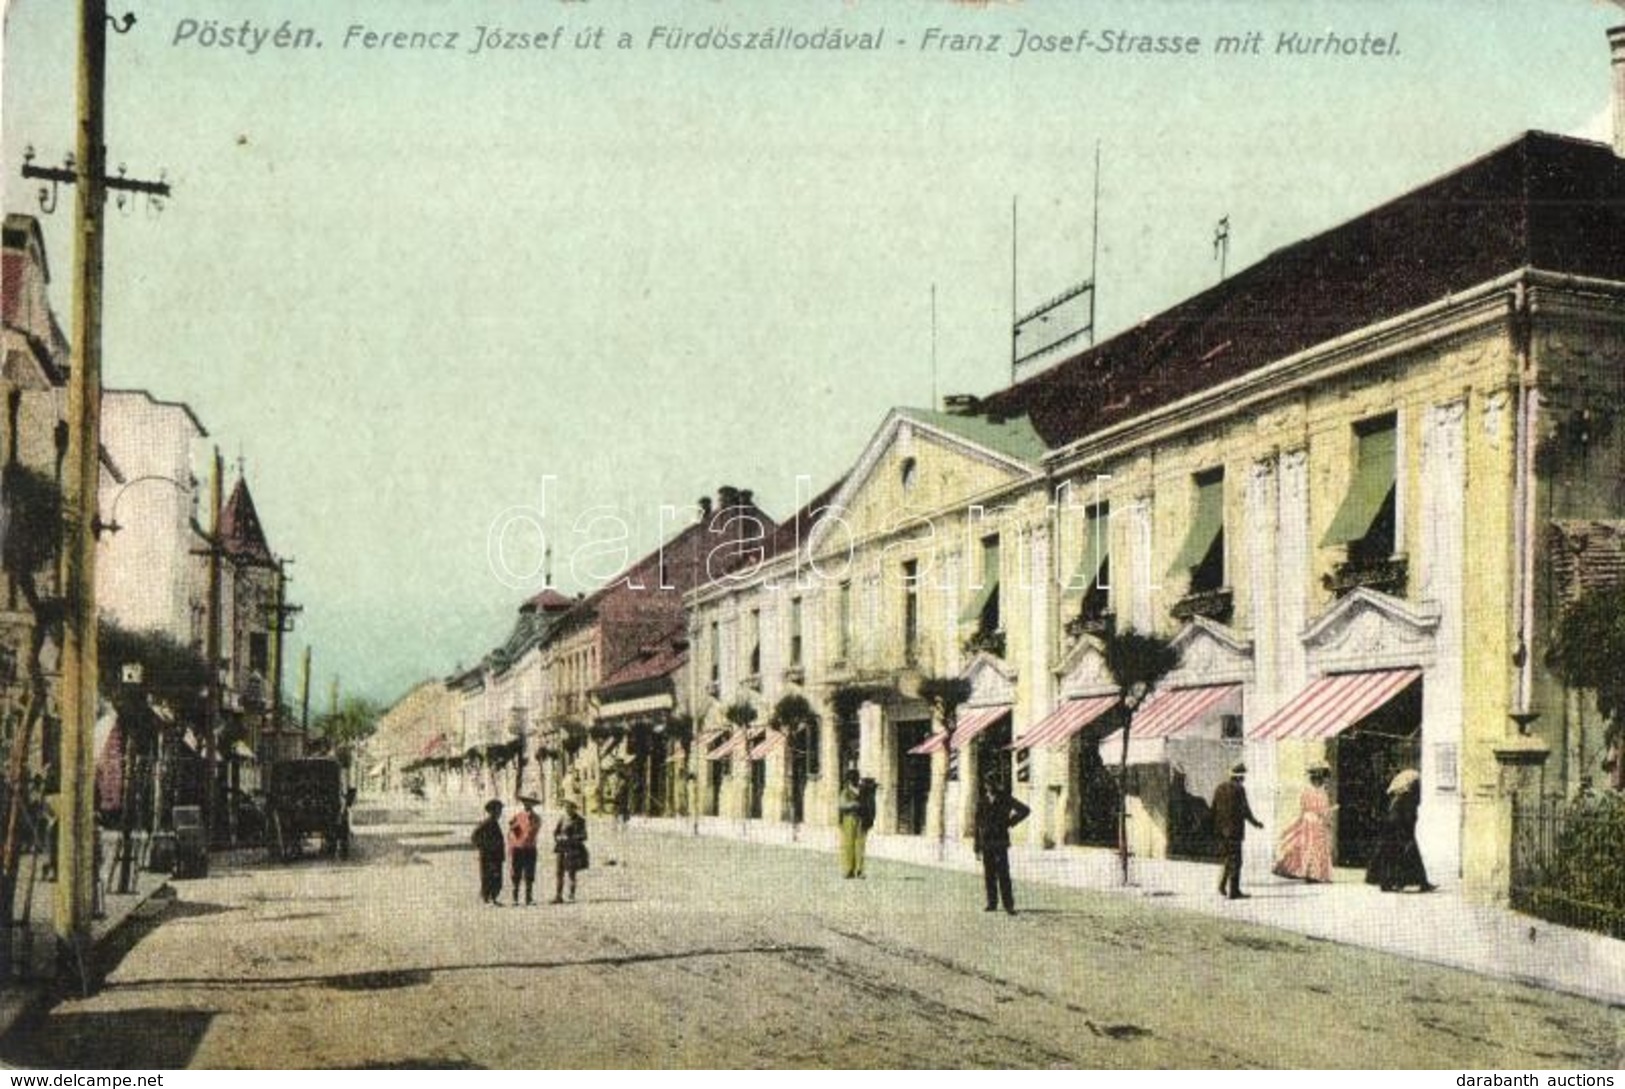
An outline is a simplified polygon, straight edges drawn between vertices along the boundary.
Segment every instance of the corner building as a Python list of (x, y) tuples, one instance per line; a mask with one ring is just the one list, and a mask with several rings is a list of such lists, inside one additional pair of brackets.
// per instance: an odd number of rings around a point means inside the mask
[[(1034, 750), (1034, 787), (1060, 796), (1044, 834), (1097, 843), (1122, 739), (1098, 736), (1111, 693), (1097, 634), (1114, 625), (1174, 636), (1183, 664), (1138, 711), (1130, 736), (1131, 846), (1139, 855), (1204, 855), (1206, 800), (1232, 759), (1246, 759), (1253, 803), (1275, 833), (1293, 818), (1308, 764), (1327, 762), (1336, 811), (1335, 862), (1354, 868), (1367, 862), (1388, 781), (1402, 767), (1417, 767), (1425, 790), (1418, 836), (1430, 873), (1486, 898), (1505, 894), (1513, 803), (1572, 794), (1602, 775), (1599, 725), (1543, 666), (1556, 615), (1558, 559), (1578, 527), (1615, 533), (1625, 512), (1625, 446), (1615, 428), (1625, 394), (1625, 150), (1535, 132), (1333, 230), (1278, 251), (1206, 292), (980, 404), (980, 413), (1028, 420), (1049, 449), (1043, 468), (1061, 502), (1050, 524), (1056, 592), (1045, 602), (1050, 666), (1032, 688), (1038, 713), (1016, 745)], [(1267, 867), (1273, 834), (1249, 838), (1250, 865)]]

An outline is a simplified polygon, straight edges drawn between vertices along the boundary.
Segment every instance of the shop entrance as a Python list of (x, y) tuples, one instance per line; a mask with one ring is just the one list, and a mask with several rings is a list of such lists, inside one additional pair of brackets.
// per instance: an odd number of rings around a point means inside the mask
[(1076, 812), (1076, 843), (1085, 846), (1115, 847), (1117, 843), (1117, 813), (1119, 794), (1118, 783), (1113, 769), (1108, 767), (1100, 752), (1101, 741), (1119, 725), (1115, 714), (1103, 714), (1069, 739), (1069, 777), (1072, 788), (1072, 804)]
[(913, 754), (908, 751), (925, 741), (931, 730), (930, 720), (898, 721), (896, 728), (897, 833), (917, 835), (924, 831), (931, 778), (931, 756), (924, 754)]
[(1422, 682), (1416, 682), (1334, 739), (1330, 763), (1333, 769), (1332, 800), (1338, 807), (1334, 819), (1335, 838), (1334, 865), (1349, 867), (1367, 867), (1381, 837), (1387, 805), (1387, 786), (1400, 769), (1419, 769), (1422, 710)]

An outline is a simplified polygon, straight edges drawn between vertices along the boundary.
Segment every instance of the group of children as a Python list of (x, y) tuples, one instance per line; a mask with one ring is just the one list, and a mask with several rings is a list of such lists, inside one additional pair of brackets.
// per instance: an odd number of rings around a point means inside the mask
[[(486, 819), (477, 826), (471, 837), (479, 857), (481, 902), (501, 907), (502, 873), (505, 858), (509, 861), (512, 903), (518, 905), (522, 884), (526, 906), (534, 904), (533, 892), (538, 858), (541, 818), (535, 809), (540, 800), (530, 795), (519, 795), (522, 810), (510, 817), (505, 834), (500, 820), (504, 807), (501, 801), (494, 799), (485, 804)], [(575, 899), (577, 873), (589, 865), (586, 822), (573, 799), (564, 802), (565, 811), (553, 829), (553, 849), (556, 860), (555, 904)]]

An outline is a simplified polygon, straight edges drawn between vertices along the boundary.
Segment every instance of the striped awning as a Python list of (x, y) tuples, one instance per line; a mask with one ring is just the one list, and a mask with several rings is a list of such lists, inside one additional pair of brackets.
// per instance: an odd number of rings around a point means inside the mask
[[(1187, 730), (1239, 691), (1240, 685), (1226, 685), (1169, 689), (1158, 692), (1137, 710), (1132, 721), (1128, 760), (1130, 764), (1161, 763), (1166, 759), (1166, 747), (1161, 743)], [(1122, 730), (1118, 729), (1101, 740), (1099, 747), (1102, 760), (1110, 766), (1122, 759)]]
[(1119, 701), (1115, 695), (1070, 699), (1063, 702), (1049, 715), (1013, 742), (1009, 747), (1015, 749), (1058, 746), (1066, 743), (1070, 738), (1111, 709)]
[(1251, 741), (1304, 740), (1328, 738), (1340, 733), (1379, 708), (1418, 680), (1423, 672), (1419, 668), (1327, 675), (1316, 680), (1280, 709), (1248, 732), (1247, 739)]
[(751, 742), (758, 738), (762, 731), (757, 730), (747, 731), (736, 729), (728, 739), (716, 748), (705, 754), (706, 758), (712, 760), (719, 760), (728, 758), (738, 751), (744, 751), (748, 753)]
[(783, 746), (785, 735), (777, 730), (769, 730), (766, 737), (750, 749), (749, 759), (753, 761), (761, 760)]
[(945, 741), (951, 751), (958, 751), (972, 740), (1011, 712), (1010, 706), (995, 706), (960, 711), (957, 716), (956, 726), (951, 735), (942, 732), (934, 733), (923, 742), (907, 751), (911, 754), (916, 755), (930, 754), (943, 747)]
[(1199, 720), (1239, 690), (1240, 685), (1231, 685), (1168, 689), (1155, 694), (1134, 714), (1130, 736), (1143, 737), (1168, 737), (1178, 734)]

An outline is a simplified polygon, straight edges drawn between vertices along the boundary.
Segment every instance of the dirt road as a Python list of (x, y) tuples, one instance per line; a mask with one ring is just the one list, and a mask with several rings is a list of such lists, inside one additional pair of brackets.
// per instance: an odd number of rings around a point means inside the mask
[(593, 826), (594, 862), (573, 905), (481, 906), (466, 828), (427, 826), (361, 829), (354, 858), (273, 865), (248, 854), (218, 861), (210, 878), (179, 883), (161, 916), (132, 930), (130, 948), (97, 996), (58, 1005), (43, 1022), (15, 1029), (0, 1045), (7, 1063), (47, 1067), (1186, 1067), (1419, 1067), (1484, 1069), (1617, 1066), (1621, 1060), (1625, 1013), (1594, 1003), (1128, 899), (1052, 888), (1018, 890), (1020, 915), (984, 914), (976, 878), (880, 861), (864, 881), (843, 881), (826, 854)]

